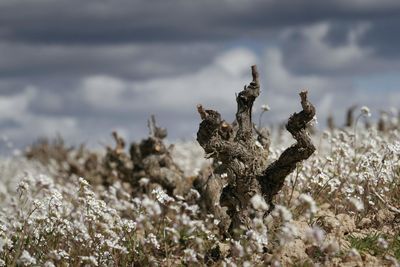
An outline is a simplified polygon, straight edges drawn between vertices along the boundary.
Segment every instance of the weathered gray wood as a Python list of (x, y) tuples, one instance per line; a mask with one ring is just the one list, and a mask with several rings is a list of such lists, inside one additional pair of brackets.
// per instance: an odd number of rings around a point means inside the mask
[[(300, 93), (302, 109), (300, 113), (293, 114), (289, 119), (286, 128), (292, 135), (296, 139), (297, 143), (285, 150), (277, 160), (267, 167), (266, 162), (268, 155), (269, 141), (264, 140), (267, 149), (262, 149), (256, 144), (257, 136), (253, 133), (252, 110), (254, 102), (260, 93), (259, 77), (256, 66), (252, 66), (252, 82), (241, 91), (236, 98), (237, 104), (236, 121), (230, 124), (223, 120), (218, 112), (213, 110), (205, 110), (200, 104), (197, 108), (202, 120), (197, 135), (197, 140), (209, 157), (214, 159), (214, 170), (209, 178), (215, 180), (203, 190), (201, 194), (215, 194), (212, 196), (208, 195), (204, 199), (213, 201), (207, 204), (211, 211), (219, 211), (216, 215), (225, 218), (229, 216), (230, 222), (223, 221), (222, 227), (231, 232), (235, 229), (241, 227), (250, 228), (250, 199), (256, 194), (261, 194), (270, 206), (269, 212), (273, 209), (273, 197), (281, 190), (286, 176), (294, 170), (297, 162), (307, 159), (315, 150), (306, 128), (307, 123), (312, 120), (315, 115), (315, 108), (308, 100), (306, 91)], [(269, 137), (263, 131), (257, 130), (258, 139), (264, 139)], [(226, 215), (221, 215), (221, 211), (226, 211)]]

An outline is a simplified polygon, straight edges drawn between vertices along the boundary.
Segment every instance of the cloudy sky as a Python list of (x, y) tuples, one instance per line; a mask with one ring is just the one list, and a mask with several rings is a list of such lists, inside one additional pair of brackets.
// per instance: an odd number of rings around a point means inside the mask
[(0, 136), (6, 136), (18, 144), (30, 143), (40, 136), (54, 136), (57, 132), (73, 143), (87, 142), (92, 145), (107, 141), (110, 132), (116, 129), (130, 139), (143, 138), (147, 133), (146, 120), (153, 112), (161, 125), (168, 127), (170, 139), (194, 138), (199, 120), (195, 107), (200, 102), (206, 107), (218, 109), (229, 120), (234, 119), (235, 96), (250, 79), (250, 65), (259, 64), (263, 91), (255, 107), (268, 104), (272, 109), (265, 117), (265, 123), (281, 122), (299, 108), (298, 93), (301, 88), (309, 88), (311, 100), (316, 104), (320, 125), (331, 112), (340, 123), (346, 108), (353, 104), (368, 105), (376, 115), (380, 109), (399, 108), (400, 98), (400, 0), (339, 0), (331, 1), (309, 0), (263, 0), (207, 0), (201, 1), (179, 0), (115, 0), (111, 1), (45, 0), (30, 1), (22, 0), (0, 0)]

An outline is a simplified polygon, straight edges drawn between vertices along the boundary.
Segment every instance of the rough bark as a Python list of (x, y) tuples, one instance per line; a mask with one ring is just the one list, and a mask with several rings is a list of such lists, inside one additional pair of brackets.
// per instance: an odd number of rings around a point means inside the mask
[(273, 207), (272, 199), (281, 189), (284, 183), (285, 177), (295, 169), (297, 163), (310, 157), (314, 153), (315, 149), (310, 137), (306, 130), (307, 123), (312, 120), (315, 115), (315, 107), (307, 100), (307, 91), (303, 91), (300, 93), (301, 103), (303, 110), (299, 113), (294, 113), (289, 119), (286, 128), (297, 142), (297, 143), (285, 150), (278, 159), (267, 167), (267, 168), (258, 179), (261, 185), (263, 195), (269, 205), (271, 211)]
[(185, 190), (187, 190), (187, 186), (184, 182), (184, 176), (183, 172), (173, 160), (170, 151), (171, 149), (164, 144), (164, 139), (167, 135), (167, 130), (157, 126), (154, 115), (153, 114), (148, 122), (149, 132), (149, 138), (142, 140), (139, 144), (135, 143), (132, 143), (130, 149), (130, 155), (134, 167), (132, 177), (134, 182), (143, 177), (148, 177), (153, 182), (160, 184), (171, 195), (183, 195)]
[(125, 140), (114, 131), (113, 136), (115, 143), (115, 147), (107, 147), (107, 151), (104, 160), (105, 171), (103, 177), (103, 184), (107, 186), (113, 184), (117, 179), (131, 184), (134, 189), (139, 188), (138, 181), (144, 177), (150, 179), (150, 182), (160, 184), (170, 195), (182, 195), (187, 191), (189, 186), (185, 181), (183, 172), (173, 160), (170, 152), (170, 148), (164, 144), (164, 139), (167, 135), (166, 129), (157, 126), (153, 115), (148, 122), (149, 132), (149, 137), (143, 140), (139, 143), (132, 143), (128, 153), (125, 152)]
[[(237, 104), (236, 121), (230, 124), (223, 120), (218, 112), (213, 110), (205, 110), (200, 104), (197, 108), (202, 120), (197, 135), (197, 140), (209, 157), (214, 158), (214, 168), (207, 179), (208, 183), (204, 186), (202, 191), (205, 201), (212, 200), (207, 204), (210, 211), (217, 211), (215, 216), (220, 216), (224, 221), (221, 227), (231, 231), (240, 227), (251, 228), (250, 216), (252, 211), (250, 207), (250, 199), (256, 194), (262, 195), (270, 207), (270, 211), (273, 206), (273, 199), (282, 187), (286, 176), (294, 170), (297, 163), (309, 157), (315, 150), (306, 129), (307, 123), (315, 116), (315, 108), (308, 100), (306, 91), (300, 93), (302, 109), (300, 113), (293, 114), (289, 119), (286, 128), (292, 135), (296, 139), (297, 143), (285, 150), (279, 158), (268, 167), (266, 163), (268, 155), (269, 139), (265, 130), (255, 128), (252, 121), (252, 109), (254, 102), (260, 93), (259, 77), (256, 66), (252, 66), (252, 82), (239, 93), (236, 98)], [(230, 220), (226, 221), (227, 214)]]

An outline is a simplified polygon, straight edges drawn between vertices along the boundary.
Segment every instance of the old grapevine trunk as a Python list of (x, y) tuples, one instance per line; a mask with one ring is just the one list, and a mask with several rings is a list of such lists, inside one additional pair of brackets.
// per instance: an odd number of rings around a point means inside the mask
[[(240, 227), (250, 228), (250, 217), (251, 213), (250, 202), (251, 198), (257, 194), (261, 195), (269, 205), (269, 213), (273, 208), (273, 198), (281, 189), (284, 183), (285, 177), (295, 169), (297, 163), (311, 156), (315, 150), (305, 126), (315, 115), (315, 108), (308, 100), (306, 91), (300, 92), (302, 111), (294, 114), (289, 118), (286, 128), (298, 142), (285, 150), (279, 158), (267, 167), (266, 162), (268, 155), (268, 142), (263, 142), (264, 148), (257, 144), (257, 135), (253, 133), (252, 110), (253, 105), (260, 92), (259, 77), (256, 66), (252, 66), (252, 82), (241, 91), (236, 97), (237, 105), (236, 120), (231, 124), (223, 120), (218, 112), (213, 110), (206, 110), (199, 104), (198, 109), (202, 120), (197, 135), (197, 140), (209, 157), (214, 159), (214, 168), (203, 191), (209, 209), (219, 217), (224, 219), (223, 228), (231, 231)], [(258, 140), (263, 131), (257, 130)], [(225, 222), (228, 217), (230, 222)]]

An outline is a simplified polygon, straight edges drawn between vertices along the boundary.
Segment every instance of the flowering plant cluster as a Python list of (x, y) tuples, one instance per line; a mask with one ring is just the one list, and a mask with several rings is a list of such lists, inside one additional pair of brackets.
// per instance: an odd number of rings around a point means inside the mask
[[(277, 196), (273, 211), (266, 216), (264, 211), (270, 209), (262, 196), (256, 195), (251, 198), (251, 229), (237, 229), (235, 237), (223, 232), (219, 226), (222, 222), (203, 205), (205, 196), (200, 194), (195, 181), (213, 162), (205, 160), (201, 149), (195, 142), (177, 143), (170, 156), (180, 168), (186, 180), (193, 182), (181, 195), (170, 191), (144, 171), (137, 183), (132, 184), (122, 179), (112, 179), (109, 184), (98, 183), (92, 176), (94, 172), (85, 172), (80, 176), (72, 172), (61, 172), (57, 163), (41, 164), (33, 158), (28, 160), (23, 158), (1, 159), (0, 166), (0, 266), (203, 266), (256, 266), (260, 265), (285, 266), (399, 266), (400, 250), (400, 135), (399, 127), (385, 132), (379, 132), (372, 127), (368, 129), (360, 127), (355, 132), (353, 127), (313, 134), (313, 140), (316, 145), (316, 151), (308, 160), (298, 164), (296, 170), (286, 178), (285, 184)], [(277, 158), (290, 141), (290, 135), (272, 133), (271, 138), (275, 139), (269, 151), (271, 161)], [(363, 107), (362, 114), (368, 115), (370, 111)], [(120, 169), (112, 169), (117, 178)]]

